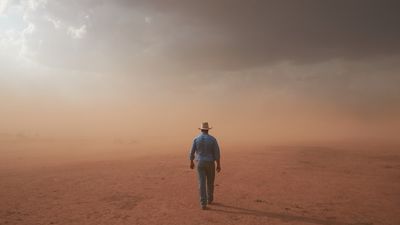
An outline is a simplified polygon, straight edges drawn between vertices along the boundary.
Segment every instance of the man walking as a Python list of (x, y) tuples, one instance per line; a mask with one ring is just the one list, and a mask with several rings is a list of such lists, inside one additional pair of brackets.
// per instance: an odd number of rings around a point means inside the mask
[[(211, 204), (213, 200), (214, 184), (215, 175), (215, 171), (220, 172), (221, 171), (220, 158), (220, 152), (218, 144), (216, 139), (212, 136), (207, 133), (211, 128), (206, 121), (204, 122), (199, 129), (201, 130), (201, 134), (196, 137), (193, 142), (192, 147), (190, 151), (190, 168), (193, 169), (195, 168), (194, 160), (196, 161), (197, 167), (196, 166), (198, 177), (201, 208), (204, 210), (207, 209), (207, 203)], [(215, 160), (217, 163), (217, 168), (215, 169)]]

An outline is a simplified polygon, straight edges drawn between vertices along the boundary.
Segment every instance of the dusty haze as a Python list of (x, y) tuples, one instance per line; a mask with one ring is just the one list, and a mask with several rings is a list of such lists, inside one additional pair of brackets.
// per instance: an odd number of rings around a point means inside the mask
[(39, 0), (23, 1), (1, 0), (0, 8), (0, 147), (11, 142), (48, 141), (105, 141), (109, 143), (128, 143), (132, 144), (188, 147), (201, 121), (207, 121), (216, 128), (212, 131), (221, 141), (222, 145), (263, 145), (294, 142), (302, 143), (363, 141), (385, 143), (397, 143), (400, 130), (400, 33), (397, 26), (399, 5), (397, 1), (337, 1), (330, 3), (315, 1), (217, 1), (122, 1), (49, 1)]

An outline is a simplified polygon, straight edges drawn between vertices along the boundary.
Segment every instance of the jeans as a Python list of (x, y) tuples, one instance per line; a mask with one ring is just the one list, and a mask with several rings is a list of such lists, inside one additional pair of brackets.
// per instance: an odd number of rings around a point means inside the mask
[(215, 165), (214, 161), (198, 161), (197, 164), (197, 172), (198, 176), (199, 186), (200, 201), (201, 205), (207, 205), (207, 200), (209, 201), (213, 201), (214, 184), (215, 176)]

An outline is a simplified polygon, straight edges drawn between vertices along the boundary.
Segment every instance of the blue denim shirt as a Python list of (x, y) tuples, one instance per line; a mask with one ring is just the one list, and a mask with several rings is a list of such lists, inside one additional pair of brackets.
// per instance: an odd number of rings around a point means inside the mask
[(220, 150), (217, 141), (213, 136), (203, 133), (202, 133), (196, 137), (193, 141), (192, 147), (190, 151), (190, 160), (194, 160), (195, 159), (199, 161), (212, 161), (219, 160), (220, 158)]

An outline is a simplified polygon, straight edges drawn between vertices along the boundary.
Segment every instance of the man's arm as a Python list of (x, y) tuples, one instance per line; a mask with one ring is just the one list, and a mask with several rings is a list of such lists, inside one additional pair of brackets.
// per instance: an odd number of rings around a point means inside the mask
[(194, 165), (195, 167), (194, 162), (193, 160), (190, 160), (190, 169), (194, 169)]
[(219, 146), (217, 141), (215, 139), (214, 152), (213, 150), (214, 154), (214, 158), (217, 163), (217, 166), (216, 171), (219, 172), (221, 171), (220, 156), (220, 151)]
[(196, 139), (194, 139), (193, 142), (192, 147), (190, 151), (190, 157), (189, 155), (190, 163), (190, 169), (193, 169), (194, 167), (194, 163), (193, 161), (195, 157), (196, 145)]

